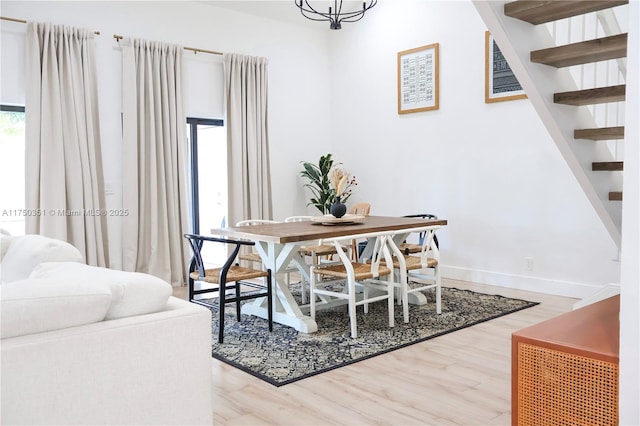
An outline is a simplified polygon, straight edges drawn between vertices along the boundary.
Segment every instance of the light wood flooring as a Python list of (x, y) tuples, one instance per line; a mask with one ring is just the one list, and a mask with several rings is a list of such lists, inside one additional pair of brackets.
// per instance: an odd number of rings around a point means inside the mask
[[(510, 425), (511, 333), (520, 329), (571, 310), (576, 299), (445, 279), (442, 285), (540, 302), (537, 306), (382, 355), (293, 383), (278, 388), (226, 364), (212, 358), (214, 425)], [(186, 288), (175, 288), (174, 295), (185, 298)]]

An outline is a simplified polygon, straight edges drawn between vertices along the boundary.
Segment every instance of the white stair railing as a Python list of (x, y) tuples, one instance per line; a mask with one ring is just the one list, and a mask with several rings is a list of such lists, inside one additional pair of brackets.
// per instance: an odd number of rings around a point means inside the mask
[[(557, 45), (563, 45), (623, 33), (618, 18), (613, 8), (596, 12), (552, 22), (545, 25)], [(626, 76), (626, 58), (620, 58), (614, 60), (571, 66), (569, 70), (579, 89), (585, 89), (625, 84)], [(587, 106), (593, 117), (598, 127), (611, 127), (624, 125), (625, 115), (624, 102), (591, 105)], [(620, 162), (623, 158), (623, 145), (620, 140), (608, 141), (608, 146), (614, 158)], [(626, 5), (618, 6), (621, 16), (627, 16)]]
[[(564, 67), (557, 69), (531, 62), (530, 55), (532, 51), (554, 46), (557, 42), (553, 39), (552, 32), (544, 25), (532, 25), (521, 20), (508, 17), (504, 13), (505, 1), (485, 0), (472, 0), (483, 21), (495, 39), (528, 96), (530, 102), (537, 112), (562, 156), (615, 244), (619, 246), (621, 238), (622, 203), (609, 201), (609, 192), (622, 189), (622, 172), (605, 173), (592, 171), (592, 162), (597, 161), (611, 161), (616, 160), (609, 146), (610, 142), (600, 142), (574, 141), (573, 134), (574, 130), (598, 127), (591, 112), (585, 107), (572, 108), (554, 103), (554, 93), (580, 89), (569, 68)], [(627, 11), (627, 16), (620, 16), (623, 32), (628, 32), (624, 27), (629, 17)], [(635, 58), (637, 52), (629, 51), (628, 55)], [(629, 30), (636, 30), (629, 24)], [(567, 42), (557, 43), (563, 46)], [(569, 34), (566, 30), (562, 34)], [(576, 42), (581, 40), (571, 39)]]

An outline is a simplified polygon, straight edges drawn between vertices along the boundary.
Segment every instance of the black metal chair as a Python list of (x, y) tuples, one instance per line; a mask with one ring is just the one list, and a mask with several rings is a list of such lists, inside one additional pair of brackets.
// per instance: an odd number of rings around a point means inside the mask
[[(273, 330), (273, 319), (272, 274), (270, 269), (264, 270), (253, 269), (239, 266), (236, 261), (241, 245), (250, 246), (256, 244), (252, 242), (189, 234), (183, 236), (188, 239), (193, 253), (193, 258), (190, 263), (188, 284), (189, 290), (189, 301), (213, 308), (215, 305), (193, 298), (196, 295), (214, 292), (218, 293), (219, 324), (218, 337), (218, 342), (223, 344), (224, 318), (224, 304), (235, 302), (237, 319), (241, 321), (241, 301), (267, 297), (267, 307), (269, 332)], [(213, 242), (226, 244), (234, 246), (230, 255), (222, 267), (206, 269), (202, 260), (201, 251), (204, 242)], [(195, 290), (194, 285), (195, 281), (218, 285), (212, 288), (201, 289)], [(242, 287), (247, 287), (260, 290), (246, 292)], [(235, 295), (231, 296), (227, 294), (227, 290), (235, 290)], [(255, 281), (261, 278), (266, 278), (266, 282), (263, 280)]]
[[(408, 243), (405, 241), (397, 247), (406, 255), (411, 254), (420, 253), (422, 249), (422, 245), (427, 231), (419, 232), (419, 244), (414, 244)], [(439, 218), (435, 215), (431, 214), (418, 214), (406, 215), (402, 217), (411, 218), (436, 219)], [(433, 242), (435, 246), (439, 249), (439, 243), (436, 235), (434, 233), (433, 238)]]

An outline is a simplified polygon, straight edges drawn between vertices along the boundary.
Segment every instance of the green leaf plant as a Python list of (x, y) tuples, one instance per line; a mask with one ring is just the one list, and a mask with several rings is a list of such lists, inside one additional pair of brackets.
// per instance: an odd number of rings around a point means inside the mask
[[(303, 169), (300, 173), (302, 177), (309, 181), (303, 185), (310, 190), (312, 195), (307, 206), (315, 206), (323, 215), (329, 212), (331, 205), (335, 202), (337, 194), (335, 185), (331, 183), (331, 171), (338, 171), (342, 174), (348, 176), (348, 173), (338, 167), (341, 163), (335, 163), (330, 153), (320, 157), (318, 164), (302, 161)], [(353, 187), (357, 185), (355, 177), (351, 177), (342, 190), (341, 198), (341, 202), (345, 203), (352, 194)]]

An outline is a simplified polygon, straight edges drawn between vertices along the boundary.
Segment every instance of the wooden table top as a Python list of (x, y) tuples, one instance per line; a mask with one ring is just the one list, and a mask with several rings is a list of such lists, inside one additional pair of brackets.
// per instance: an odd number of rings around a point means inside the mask
[(569, 351), (575, 354), (614, 363), (618, 363), (619, 351), (619, 318), (620, 296), (617, 295), (569, 312), (548, 320), (520, 330), (512, 334), (515, 340), (535, 344), (543, 343), (550, 348), (561, 351)]
[(212, 229), (211, 234), (215, 235), (281, 244), (311, 241), (322, 239), (387, 231), (397, 231), (407, 229), (418, 228), (432, 225), (437, 226), (446, 226), (448, 220), (377, 216), (366, 216), (363, 222), (343, 225), (324, 225), (320, 223), (310, 221), (273, 223), (247, 226)]

